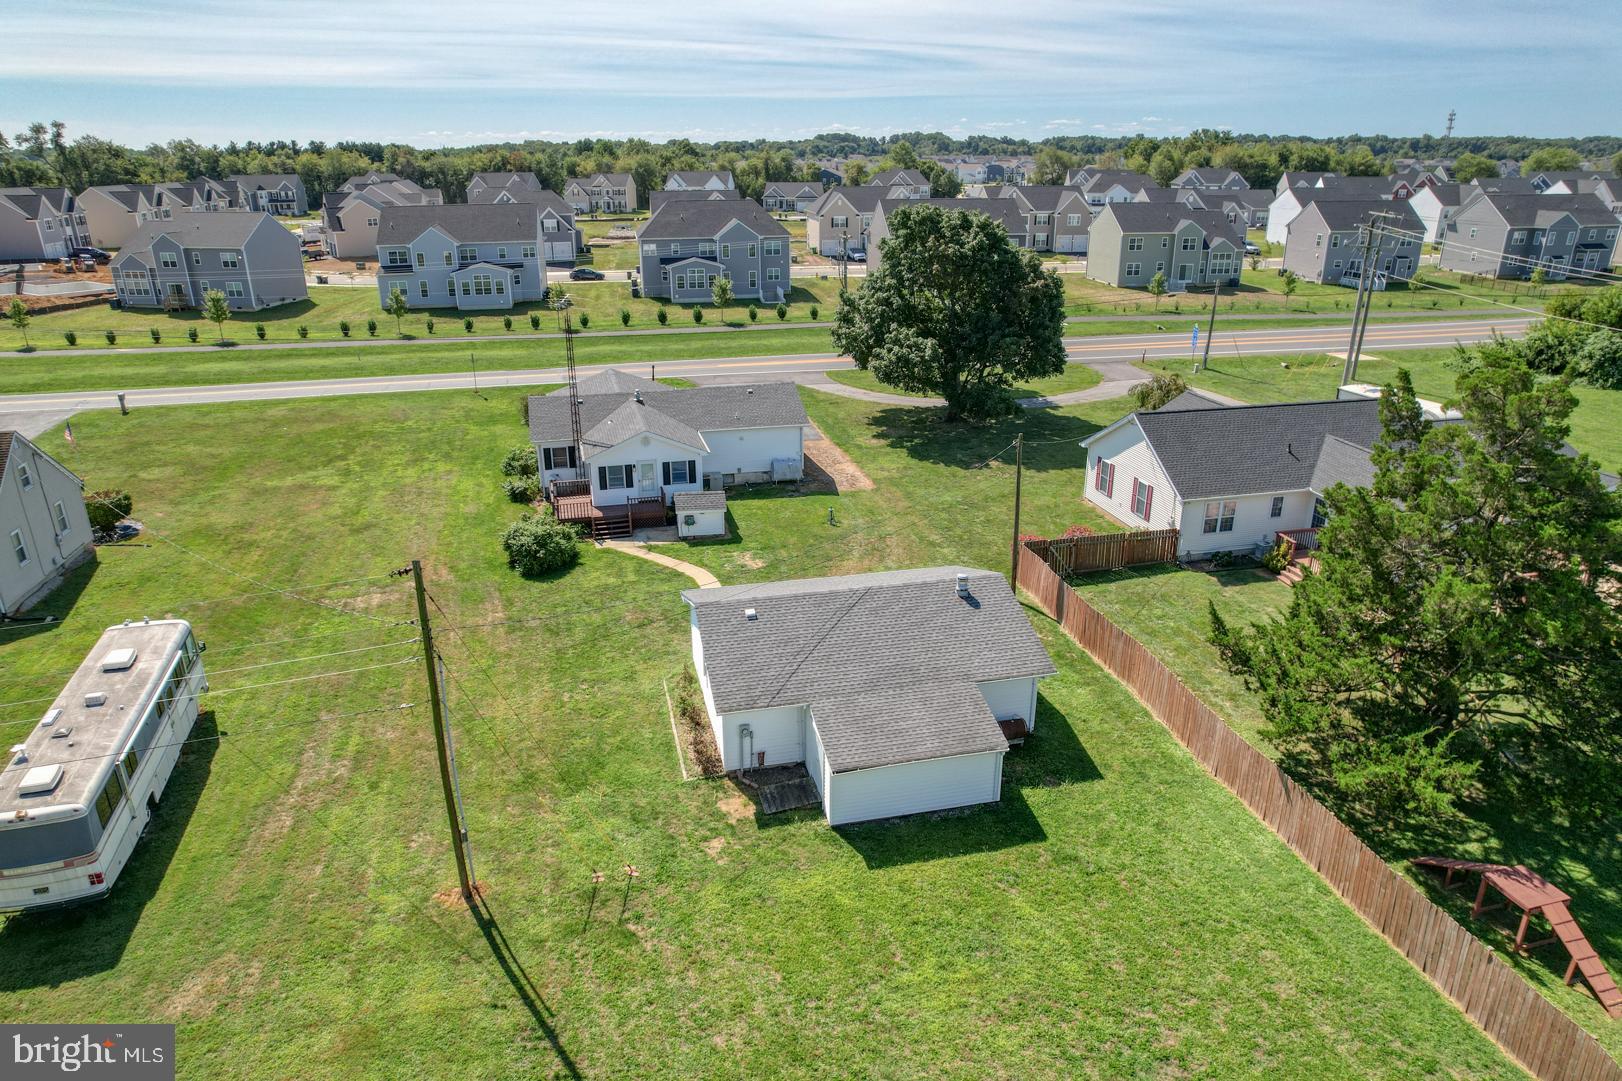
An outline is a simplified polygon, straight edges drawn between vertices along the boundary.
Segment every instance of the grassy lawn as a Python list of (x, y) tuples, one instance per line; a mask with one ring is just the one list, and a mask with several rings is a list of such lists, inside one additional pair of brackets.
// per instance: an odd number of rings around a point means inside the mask
[[(1174, 371), (1194, 385), (1245, 401), (1268, 402), (1334, 398), (1341, 379), (1343, 361), (1323, 354), (1236, 357), (1213, 356), (1211, 368), (1191, 375), (1187, 361), (1148, 361), (1139, 365), (1151, 372)], [(1622, 391), (1579, 386), (1574, 389), (1580, 404), (1572, 416), (1571, 445), (1594, 456), (1604, 470), (1622, 470)], [(1363, 382), (1386, 383), (1393, 379), (1399, 367), (1408, 368), (1418, 394), (1441, 401), (1453, 396), (1456, 373), (1451, 365), (1454, 349), (1388, 349), (1360, 359), (1358, 377)]]
[[(480, 371), (557, 367), (565, 364), (562, 339), (520, 340), (418, 345), (396, 349), (320, 347), (257, 351), (226, 350), (188, 352), (140, 351), (125, 355), (80, 355), (41, 352), (6, 359), (4, 389), (10, 393), (85, 390), (113, 391), (140, 387), (209, 385), (264, 381), (415, 374), (466, 370), (475, 356)], [(576, 357), (579, 364), (643, 364), (685, 359), (811, 353), (833, 355), (827, 329), (801, 327), (753, 333), (689, 334), (668, 333), (618, 337), (584, 335), (576, 340)]]
[[(496, 461), (523, 436), (510, 394), (338, 399), (82, 415), (63, 459), (93, 486), (128, 484), (142, 520), (180, 545), (110, 547), (52, 601), (64, 622), (0, 641), (6, 691), (16, 700), (50, 692), (107, 622), (144, 612), (186, 614), (198, 624), (214, 686), (199, 735), (228, 734), (189, 748), (155, 826), (106, 904), (0, 925), (0, 1018), (46, 1022), (117, 1016), (178, 1024), (181, 1077), (1077, 1077), (1225, 1076), (1515, 1078), (1517, 1070), (1044, 618), (1032, 615), (1061, 669), (1044, 687), (1037, 737), (1007, 759), (1003, 802), (993, 807), (832, 831), (809, 811), (758, 821), (728, 781), (679, 781), (661, 684), (689, 655), (682, 577), (642, 561), (595, 549), (556, 580), (525, 582), (504, 568), (495, 535), (518, 512), (498, 494)], [(1032, 447), (1026, 481), (1033, 523), (1048, 529), (1080, 514), (1072, 438), (1109, 419), (1105, 407), (1040, 412), (988, 429), (943, 428), (930, 410), (877, 408), (804, 391), (814, 418), (880, 485), (848, 496), (739, 498), (740, 543), (691, 548), (732, 580), (958, 560), (1001, 565), (1010, 470), (963, 468), (1021, 431), (1061, 442)], [(443, 894), (454, 882), (417, 664), (250, 689), (250, 685), (414, 657), (411, 630), (262, 592), (268, 581), (389, 622), (411, 616), (410, 591), (396, 578), (322, 588), (311, 584), (383, 573), (415, 555), (429, 568), (477, 867), (495, 922), (482, 928)], [(628, 898), (616, 869), (629, 861), (643, 870)], [(611, 872), (593, 900), (590, 869)], [(367, 654), (315, 657), (395, 641)], [(243, 666), (310, 657), (263, 671)]]
[[(1078, 363), (1071, 363), (1060, 376), (1025, 381), (1011, 389), (1017, 398), (1039, 397), (1086, 389), (1100, 383), (1102, 377), (1092, 369)], [(899, 390), (881, 383), (871, 371), (850, 369), (829, 371), (830, 378), (843, 384), (864, 389), (912, 397), (928, 398), (932, 396)]]
[[(344, 340), (340, 323), (350, 322), (352, 339), (368, 338), (367, 321), (377, 320), (377, 337), (397, 338), (395, 320), (380, 309), (376, 290), (369, 286), (311, 286), (309, 300), (231, 317), (223, 328), (226, 339), (247, 343), (258, 341), (255, 324), (265, 325), (267, 342), (295, 343), (304, 340)], [(35, 349), (71, 351), (63, 336), (68, 330), (77, 334), (79, 348), (106, 347), (105, 330), (116, 332), (118, 348), (162, 348), (188, 344), (187, 329), (196, 329), (202, 345), (216, 341), (219, 332), (199, 312), (123, 311), (100, 305), (35, 316), (25, 332)], [(552, 286), (567, 292), (573, 303), (577, 328), (583, 314), (590, 321), (586, 332), (621, 329), (620, 310), (631, 312), (630, 329), (658, 328), (657, 312), (666, 307), (670, 325), (691, 325), (690, 305), (671, 305), (647, 298), (632, 299), (629, 283), (623, 282), (569, 282)], [(505, 334), (503, 317), (512, 319), (512, 333), (531, 333), (530, 314), (538, 315), (540, 331), (557, 330), (556, 313), (546, 303), (524, 303), (502, 312), (463, 313), (454, 309), (425, 309), (412, 312), (401, 321), (407, 337), (428, 337), (427, 319), (435, 319), (434, 338), (466, 337), (463, 318), (472, 318), (474, 335)], [(831, 318), (838, 301), (837, 282), (796, 278), (789, 297), (787, 322), (810, 322), (810, 306), (818, 306), (821, 319)], [(747, 303), (735, 303), (722, 312), (705, 304), (707, 321), (747, 322)], [(8, 322), (0, 322), (0, 351), (22, 348), (25, 337)], [(761, 306), (760, 322), (778, 323), (774, 306)], [(158, 329), (162, 342), (153, 342), (150, 330)], [(301, 324), (308, 330), (305, 339), (297, 333)]]

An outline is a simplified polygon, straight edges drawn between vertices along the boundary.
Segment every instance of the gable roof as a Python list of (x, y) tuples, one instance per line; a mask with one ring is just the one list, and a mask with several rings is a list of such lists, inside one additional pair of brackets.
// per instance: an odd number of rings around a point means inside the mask
[(1081, 186), (1083, 191), (1090, 193), (1099, 192), (1117, 185), (1128, 191), (1135, 191), (1145, 187), (1160, 187), (1149, 175), (1129, 170), (1095, 170)]
[[(581, 395), (619, 394), (628, 395), (639, 390), (645, 394), (672, 390), (669, 386), (651, 379), (613, 368), (590, 373), (577, 381)], [(566, 397), (570, 390), (566, 384), (548, 393), (548, 397)]]
[(700, 432), (658, 407), (653, 396), (635, 394), (621, 399), (621, 403), (588, 428), (582, 425), (582, 454), (588, 460), (596, 454), (614, 448), (639, 435), (653, 435), (700, 452), (708, 452), (710, 448)]
[(613, 187), (628, 187), (632, 181), (632, 173), (594, 173), (584, 177), (570, 177), (565, 179), (565, 186), (572, 184), (578, 184), (585, 188), (589, 188), (595, 183), (601, 182), (602, 185)]
[[(580, 411), (583, 438), (595, 432), (598, 443), (626, 430), (624, 417), (598, 433), (597, 428), (641, 390), (645, 403), (639, 408), (664, 415), (662, 420), (643, 422), (658, 425), (667, 420), (682, 427), (684, 440), (688, 434), (754, 428), (802, 426), (809, 422), (794, 383), (777, 383), (694, 387), (677, 390), (661, 386), (657, 394), (633, 384), (630, 390), (595, 393), (589, 380), (581, 386)], [(571, 441), (570, 404), (567, 395), (553, 394), (529, 397), (529, 424), (532, 441), (542, 445), (565, 445)], [(703, 442), (687, 444), (703, 447)]]
[(301, 186), (302, 182), (297, 174), (232, 174), (224, 179), (229, 183), (235, 183), (245, 188), (277, 188), (284, 184), (295, 186)]
[(1191, 222), (1203, 230), (1208, 240), (1223, 239), (1236, 246), (1243, 245), (1242, 225), (1228, 222), (1225, 215), (1218, 211), (1197, 209), (1180, 202), (1144, 202), (1132, 201), (1108, 203), (1102, 208), (1099, 216), (1113, 215), (1123, 235), (1142, 233), (1174, 233), (1183, 222)]
[[(1303, 208), (1303, 214), (1307, 209), (1315, 208), (1328, 228), (1336, 232), (1353, 230), (1374, 220), (1373, 215), (1383, 215), (1382, 223), (1406, 230), (1422, 231), (1423, 225), (1417, 214), (1407, 202), (1382, 199), (1332, 199), (1323, 200), (1311, 199)], [(1299, 217), (1289, 222), (1289, 228), (1303, 218)]]
[(517, 172), (500, 171), (496, 172), (477, 172), (470, 177), (469, 186), (472, 186), (473, 181), (478, 181), (487, 186), (506, 187), (515, 185), (533, 190), (537, 190), (543, 187), (535, 173), (531, 171)]
[(1525, 194), (1484, 191), (1470, 201), (1468, 209), (1474, 210), (1489, 205), (1512, 228), (1547, 228), (1555, 225), (1568, 214), (1581, 226), (1618, 226), (1618, 217), (1593, 193), (1559, 194)]
[[(975, 684), (994, 680), (1052, 675), (1055, 667), (1002, 576), (984, 569), (945, 566), (684, 591), (703, 644), (704, 665), (716, 711), (729, 712), (783, 705), (809, 705), (831, 766), (837, 772), (949, 755), (1004, 750), (1008, 746)], [(957, 595), (957, 574), (967, 575), (968, 598)]]
[(533, 207), (526, 203), (513, 202), (499, 204), (477, 203), (400, 206), (383, 206), (380, 211), (377, 238), (378, 245), (407, 245), (431, 228), (437, 228), (459, 243), (520, 242), (533, 240), (537, 235), (537, 220)]
[(742, 198), (741, 193), (734, 189), (678, 189), (676, 190), (657, 190), (649, 193), (649, 204), (650, 214), (657, 212), (670, 202), (702, 202), (737, 201)]
[(1236, 177), (1240, 177), (1236, 170), (1213, 167), (1199, 167), (1185, 170), (1173, 179), (1173, 186), (1181, 186), (1185, 180), (1192, 180), (1202, 186), (1215, 188), (1226, 184)]
[[(184, 248), (241, 248), (269, 217), (266, 212), (221, 210), (213, 212), (186, 212), (167, 219), (154, 220), (141, 224), (112, 261), (117, 262), (126, 257), (137, 257), (161, 237), (170, 237)], [(290, 239), (293, 234), (282, 229)]]
[(997, 196), (991, 196), (988, 192), (988, 197), (1008, 197), (1024, 201), (1034, 212), (1055, 212), (1067, 198), (1081, 196), (1081, 190), (1075, 186), (1053, 185), (1024, 185), (1004, 188)]
[(1159, 407), (1156, 411), (1175, 411), (1191, 409), (1225, 408), (1228, 403), (1210, 397), (1194, 389), (1188, 389)]
[(984, 214), (1002, 226), (1010, 235), (1023, 236), (1028, 233), (1028, 226), (1017, 199), (1000, 198), (944, 198), (881, 200), (879, 207), (886, 219), (895, 212), (919, 206), (934, 206), (953, 211)]
[(876, 212), (879, 202), (888, 194), (882, 188), (870, 185), (851, 186), (845, 185), (828, 189), (808, 210), (808, 214), (817, 215), (825, 213), (828, 206), (843, 199), (857, 214), (870, 214)]
[(902, 185), (917, 186), (929, 186), (929, 180), (921, 171), (916, 169), (897, 168), (878, 173), (868, 178), (865, 186), (885, 187)]
[(807, 198), (814, 198), (821, 195), (825, 189), (822, 182), (791, 181), (767, 182), (764, 189), (764, 194), (776, 194), (780, 197)]
[(734, 221), (738, 221), (762, 237), (788, 237), (788, 230), (752, 199), (713, 199), (666, 201), (637, 231), (638, 239), (677, 239), (714, 237)]
[(673, 178), (690, 187), (702, 187), (712, 180), (720, 180), (727, 186), (733, 186), (733, 177), (731, 172), (727, 170), (696, 170), (684, 171), (678, 170), (670, 173), (666, 180)]
[(24, 447), (46, 461), (54, 465), (66, 475), (83, 485), (82, 479), (50, 454), (41, 449), (21, 433), (13, 430), (0, 430), (0, 490), (6, 482), (8, 461), (14, 452), (20, 453)]
[(1367, 197), (1393, 194), (1401, 185), (1413, 186), (1406, 178), (1389, 176), (1343, 176), (1325, 175), (1313, 191), (1341, 191), (1360, 197)]

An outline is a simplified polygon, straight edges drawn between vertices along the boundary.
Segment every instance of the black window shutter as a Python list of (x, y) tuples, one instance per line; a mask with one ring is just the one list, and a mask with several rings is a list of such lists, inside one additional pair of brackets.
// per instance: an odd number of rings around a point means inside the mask
[(667, 461), (662, 463), (662, 470), (663, 484), (667, 485), (671, 485), (671, 463)]
[(574, 445), (570, 445), (567, 450), (567, 455), (570, 468), (574, 468), (578, 467), (577, 453), (577, 449)]
[(635, 466), (628, 464), (623, 467), (624, 473), (624, 487), (629, 488), (634, 487)]
[(550, 471), (553, 467), (552, 460), (552, 453), (550, 448), (543, 448), (543, 468)]
[(599, 466), (599, 490), (608, 490), (607, 473), (607, 468), (604, 466)]
[(688, 460), (687, 465), (687, 479), (688, 483), (692, 483), (697, 480), (696, 460)]

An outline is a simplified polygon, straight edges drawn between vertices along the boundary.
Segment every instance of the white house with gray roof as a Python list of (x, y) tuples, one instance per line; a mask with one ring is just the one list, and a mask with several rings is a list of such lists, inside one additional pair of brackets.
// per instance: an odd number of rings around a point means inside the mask
[(0, 539), (5, 543), (0, 555), (0, 617), (12, 617), (25, 611), (55, 588), (68, 571), (93, 555), (91, 527), (83, 501), (83, 480), (19, 432), (0, 430)]
[(350, 178), (338, 191), (326, 193), (323, 198), (322, 219), (328, 250), (336, 259), (375, 259), (381, 210), (388, 206), (411, 206), (444, 205), (441, 189), (424, 189), (415, 182), (390, 174), (373, 172)]
[(716, 278), (730, 278), (735, 299), (779, 303), (790, 291), (790, 243), (787, 229), (751, 198), (670, 202), (653, 215), (638, 228), (639, 270), (644, 295), (682, 302), (708, 302)]
[(255, 311), (308, 298), (301, 247), (298, 237), (267, 213), (255, 211), (192, 212), (143, 224), (111, 261), (110, 269), (118, 299), (124, 307), (199, 309), (210, 291), (222, 291), (232, 311)]
[(637, 188), (633, 174), (628, 173), (595, 173), (585, 177), (566, 178), (562, 195), (577, 214), (620, 213), (635, 211), (639, 205)]
[(544, 299), (547, 288), (536, 207), (529, 203), (510, 202), (497, 204), (448, 204), (433, 206), (389, 206), (382, 209), (377, 233), (378, 289), (380, 306), (387, 307), (392, 290), (399, 289), (413, 308), (452, 307), (463, 310), (501, 310), (519, 303)]
[(737, 188), (732, 172), (725, 170), (697, 170), (695, 171), (675, 171), (668, 174), (665, 186), (665, 190), (716, 190)]
[(1002, 575), (974, 567), (938, 567), (688, 590), (693, 659), (714, 738), (726, 770), (804, 764), (829, 825), (838, 825), (996, 802), (1001, 797), (1003, 756), (1036, 731), (1039, 681), (1057, 670)]
[(798, 478), (803, 470), (803, 429), (809, 420), (793, 383), (706, 386), (680, 389), (612, 369), (587, 377), (579, 382), (582, 441), (573, 446), (568, 387), (528, 399), (529, 434), (537, 449), (541, 481), (550, 492), (584, 482), (593, 508), (618, 507), (637, 500), (660, 500), (668, 505), (679, 492), (720, 491), (734, 484)]

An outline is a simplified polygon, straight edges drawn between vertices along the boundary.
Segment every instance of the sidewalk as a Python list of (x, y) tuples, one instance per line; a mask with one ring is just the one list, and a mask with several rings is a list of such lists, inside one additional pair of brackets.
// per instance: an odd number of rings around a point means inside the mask
[(679, 572), (691, 578), (700, 589), (718, 587), (721, 583), (709, 571), (673, 557), (664, 555), (651, 549), (646, 542), (617, 540), (602, 541), (600, 546), (641, 558)]

